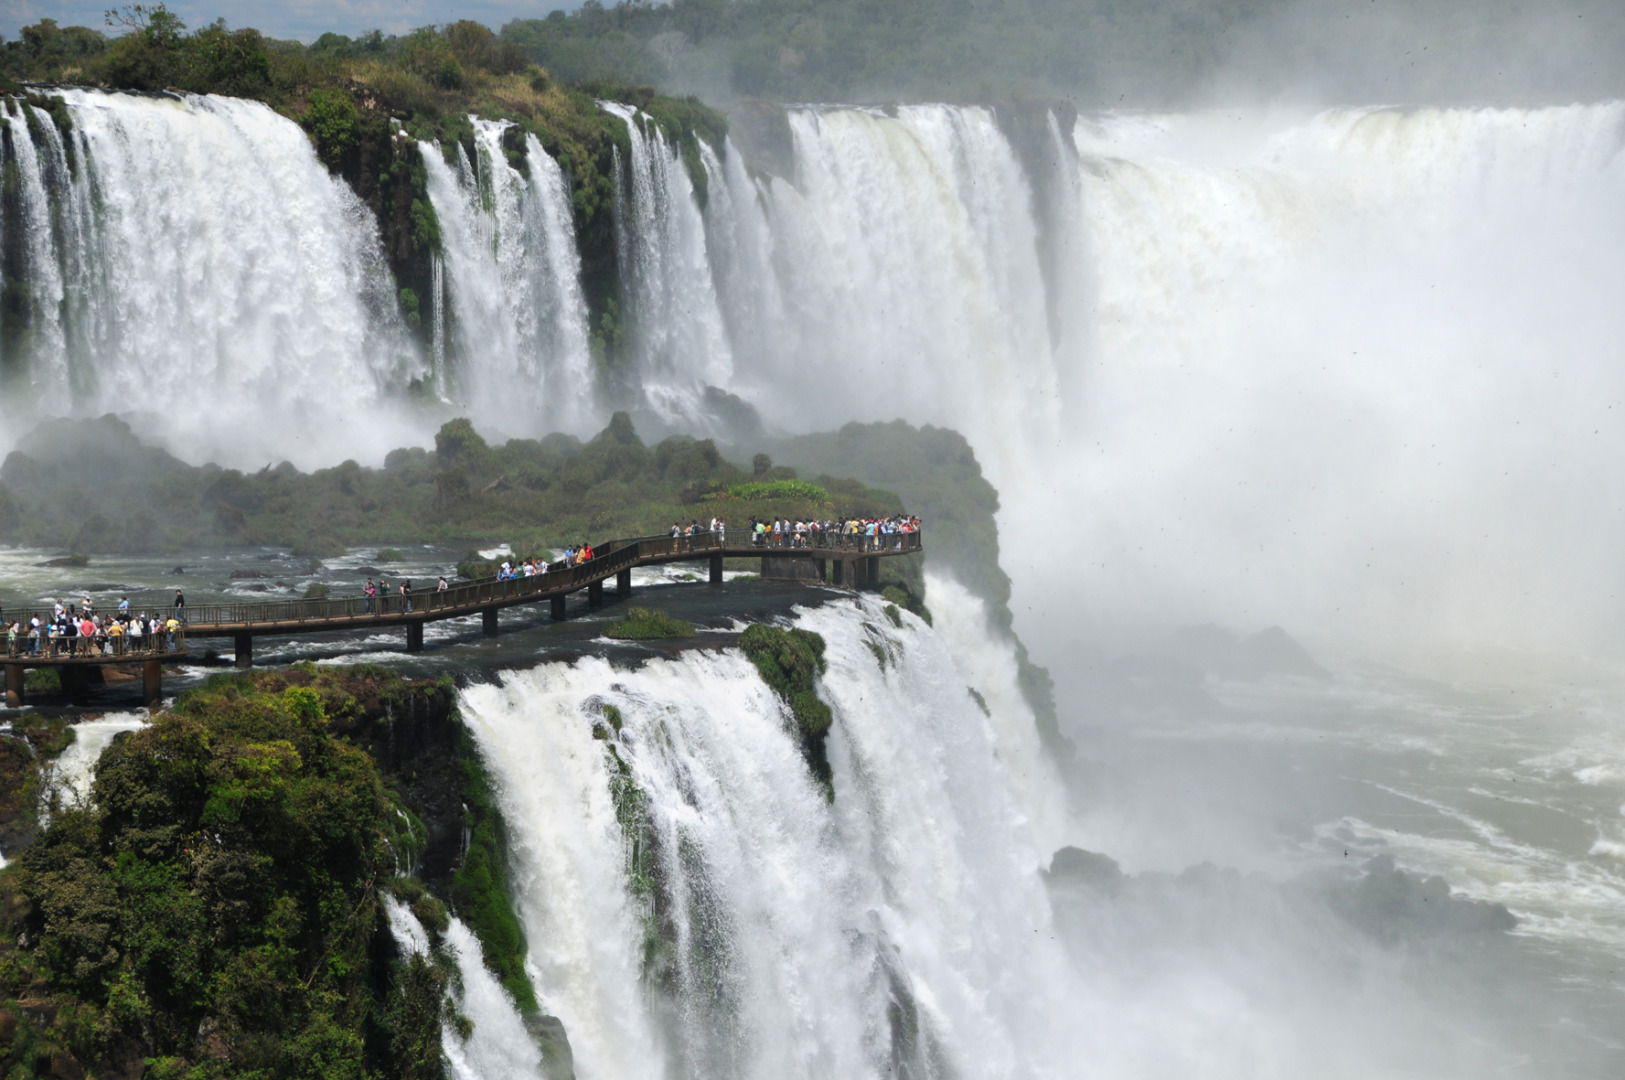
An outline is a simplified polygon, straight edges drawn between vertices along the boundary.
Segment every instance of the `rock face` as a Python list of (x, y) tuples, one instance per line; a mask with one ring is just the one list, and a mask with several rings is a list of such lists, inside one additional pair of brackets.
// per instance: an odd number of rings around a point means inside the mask
[(542, 1051), (543, 1063), (550, 1080), (574, 1080), (573, 1057), (567, 1034), (561, 1020), (553, 1016), (537, 1013), (525, 1016), (525, 1027)]

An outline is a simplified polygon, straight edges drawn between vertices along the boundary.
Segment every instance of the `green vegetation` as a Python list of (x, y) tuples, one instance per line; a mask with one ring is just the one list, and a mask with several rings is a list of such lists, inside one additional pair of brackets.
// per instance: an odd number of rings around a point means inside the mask
[(825, 642), (820, 634), (800, 629), (785, 629), (754, 623), (741, 635), (739, 644), (767, 684), (789, 707), (794, 718), (804, 757), (827, 797), (833, 799), (832, 772), (826, 755), (825, 740), (833, 718), (830, 708), (816, 695), (815, 676), (824, 672), (826, 665), (824, 658)]
[(452, 900), (457, 911), (480, 941), (483, 959), (513, 999), (523, 1015), (533, 1015), (539, 1010), (535, 992), (524, 970), (526, 939), (514, 908), (508, 880), (506, 835), (488, 772), (465, 732), (459, 749), (465, 776), (463, 794), (469, 828), (467, 849), (452, 884)]
[(673, 617), (664, 612), (640, 607), (630, 607), (622, 619), (611, 622), (605, 629), (606, 636), (619, 639), (638, 640), (691, 637), (695, 633), (693, 624)]
[[(725, 460), (713, 441), (676, 436), (646, 447), (625, 413), (617, 413), (605, 430), (586, 442), (562, 434), (490, 447), (467, 420), (454, 420), (442, 427), (432, 451), (416, 448), (391, 451), (380, 470), (348, 462), (306, 475), (287, 463), (253, 473), (187, 464), (158, 449), (144, 446), (119, 419), (47, 422), (19, 445), (59, 447), (47, 456), (14, 450), (0, 467), (0, 503), (13, 509), (0, 517), (0, 542), (61, 546), (95, 516), (124, 523), (83, 538), (97, 550), (147, 551), (278, 543), (317, 557), (386, 541), (510, 543), (521, 556), (614, 537), (665, 534), (673, 522), (700, 518), (696, 490), (745, 482), (749, 474)], [(828, 500), (812, 502), (792, 496), (760, 499), (749, 508), (760, 517), (802, 517), (900, 511), (896, 496), (850, 481), (830, 481)], [(470, 577), (493, 572), (490, 563), (471, 551), (460, 571)]]
[(330, 591), (329, 586), (324, 583), (317, 582), (313, 582), (306, 587), (303, 598), (308, 600), (321, 599), (326, 599), (329, 595)]
[(398, 549), (389, 547), (379, 549), (375, 556), (375, 560), (381, 563), (401, 562), (405, 561), (405, 555)]
[(893, 612), (898, 608), (909, 610), (929, 625), (933, 625), (932, 615), (920, 597), (911, 592), (908, 588), (894, 584), (887, 584), (882, 589), (882, 598), (888, 602), (887, 614), (897, 626), (901, 626), (901, 619)]
[(63, 718), (25, 715), (14, 720), (10, 734), (0, 736), (0, 848), (14, 853), (31, 838), (38, 821), (43, 766), (74, 741), (75, 731)]
[(830, 493), (818, 485), (794, 479), (782, 479), (766, 481), (751, 481), (729, 485), (724, 489), (707, 494), (705, 498), (712, 500), (742, 500), (789, 499), (826, 504), (831, 501)]
[(301, 668), (278, 676), (218, 678), (105, 751), (94, 783), (93, 807), (64, 810), (0, 879), (0, 1011), (0, 1066), (8, 1077), (94, 1074), (217, 1077), (439, 1077), (442, 1073), (438, 1034), (446, 987), (445, 975), (423, 959), (393, 960), (382, 944), (378, 890), (395, 872), (389, 841), (394, 805), (371, 759), (340, 736), (401, 691), (399, 678), (373, 673), (345, 674)]

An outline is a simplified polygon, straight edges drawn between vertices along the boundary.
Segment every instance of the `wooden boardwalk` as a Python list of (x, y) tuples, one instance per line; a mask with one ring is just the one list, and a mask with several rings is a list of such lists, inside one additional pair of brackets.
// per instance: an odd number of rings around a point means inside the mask
[(619, 594), (629, 595), (633, 568), (681, 562), (708, 561), (710, 583), (722, 584), (724, 558), (760, 558), (764, 577), (806, 578), (852, 588), (877, 587), (880, 559), (923, 551), (920, 531), (872, 537), (841, 533), (806, 533), (805, 546), (757, 545), (748, 537), (731, 544), (712, 532), (680, 537), (661, 536), (612, 540), (594, 547), (594, 558), (575, 567), (552, 566), (546, 574), (503, 580), (488, 578), (454, 585), (445, 590), (369, 598), (363, 596), (238, 604), (188, 605), (184, 634), (177, 638), (178, 651), (155, 657), (90, 656), (86, 657), (7, 656), (7, 702), (14, 707), (21, 704), (24, 668), (144, 664), (146, 699), (152, 704), (160, 693), (161, 663), (186, 658), (186, 640), (204, 637), (233, 637), (237, 667), (251, 667), (255, 636), (295, 636), (338, 631), (403, 628), (408, 653), (423, 649), (423, 627), (430, 622), (481, 615), (486, 635), (495, 635), (500, 609), (548, 600), (553, 618), (564, 619), (568, 595), (584, 591), (591, 607), (601, 603), (604, 582), (614, 576)]

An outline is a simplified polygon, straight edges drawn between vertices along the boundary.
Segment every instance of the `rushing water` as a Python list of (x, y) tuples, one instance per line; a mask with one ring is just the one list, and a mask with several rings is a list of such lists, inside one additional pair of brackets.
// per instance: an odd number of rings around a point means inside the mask
[[(251, 102), (68, 92), (72, 133), (14, 107), (4, 116), (6, 275), (15, 283), (0, 331), (8, 438), (42, 415), (120, 408), (180, 451), (241, 464), (369, 458), (432, 429), (447, 408), (391, 404), (418, 377), (493, 432), (589, 427), (627, 401), (673, 425), (709, 426), (708, 387), (744, 396), (771, 426), (794, 432), (897, 417), (963, 430), (999, 491), (1017, 629), (1056, 676), (1085, 801), (1068, 821), (1013, 684), (1014, 661), (951, 582), (933, 581), (934, 633), (838, 605), (801, 616), (831, 639), (836, 803), (821, 803), (767, 694), (739, 656), (696, 652), (626, 670), (600, 657), (521, 670), (467, 692), (466, 709), (505, 788), (541, 992), (571, 1030), (583, 1076), (1074, 1073), (1073, 1034), (1105, 1075), (1256, 1075), (1493, 1072), (1524, 1076), (1553, 1061), (1577, 1076), (1617, 1066), (1618, 963), (1621, 829), (1618, 688), (1608, 670), (1621, 642), (1625, 376), (1616, 359), (1625, 264), (1625, 105), (1537, 109), (1362, 109), (1017, 117), (966, 106), (792, 109), (790, 174), (757, 173), (732, 142), (698, 147), (704, 202), (678, 146), (623, 106), (603, 106), (631, 126), (616, 178), (616, 242), (627, 362), (608, 386), (591, 360), (562, 174), (538, 144), (510, 164), (502, 124), (475, 122), (475, 155), (423, 148), (442, 236), (422, 349), (404, 332), (372, 222), (290, 122)], [(1346, 944), (1347, 929), (1279, 882), (1338, 871), (1380, 851), (1518, 915), (1510, 953), (1481, 970)], [(1091, 909), (1097, 938), (1072, 944), (1073, 970), (1020, 943), (1053, 933), (1035, 869), (1066, 840), (1107, 851), (1136, 873), (1210, 860), (1272, 876), (1263, 892), (1134, 879), (1145, 904)], [(1335, 672), (1332, 681), (1238, 686), (1147, 658), (1170, 626), (1286, 624)], [(629, 892), (610, 765), (586, 718), (601, 698), (627, 718), (617, 749), (649, 803), (647, 828), (663, 870), (660, 977), (644, 980), (648, 895)], [(1455, 993), (1476, 981), (1574, 1005), (1521, 1013)], [(1421, 1053), (1424, 1020), (1467, 1032), (1448, 1052)], [(903, 648), (882, 672), (863, 622)], [(902, 1059), (892, 1016), (919, 1018)], [(1347, 1051), (1326, 1067), (1316, 1034)], [(357, 405), (381, 423), (342, 423)]]
[[(874, 601), (846, 600), (803, 612), (797, 624), (821, 632), (830, 646), (824, 686), (836, 716), (829, 744), (836, 798), (826, 803), (790, 734), (787, 711), (741, 655), (695, 651), (626, 671), (592, 659), (519, 671), (463, 692), (462, 707), (495, 777), (513, 841), (515, 880), (544, 1006), (567, 1026), (580, 1075), (597, 1077), (728, 1076), (1039, 1075), (1058, 1062), (1064, 1032), (1052, 1022), (1061, 973), (1047, 936), (1048, 912), (1037, 875), (1046, 838), (1002, 759), (1032, 760), (1035, 738), (1029, 713), (1002, 729), (980, 710), (942, 641), (911, 616), (894, 628)], [(593, 738), (608, 705), (618, 710), (624, 726), (611, 742)], [(1009, 701), (1014, 687), (987, 683), (990, 693)], [(634, 886), (633, 874), (659, 883), (647, 891)]]
[(446, 272), (435, 284), (434, 311), (450, 310), (455, 349), (446, 350), (441, 316), (436, 314), (436, 390), (472, 404), (483, 419), (513, 431), (582, 430), (594, 404), (586, 330), (586, 311), (581, 291), (568, 188), (558, 165), (528, 133), (523, 170), (510, 165), (502, 144), (509, 123), (473, 119), (476, 156), (472, 162), (460, 143), (455, 145), (456, 167), (447, 164), (439, 145), (421, 144), (430, 193), (442, 230)]

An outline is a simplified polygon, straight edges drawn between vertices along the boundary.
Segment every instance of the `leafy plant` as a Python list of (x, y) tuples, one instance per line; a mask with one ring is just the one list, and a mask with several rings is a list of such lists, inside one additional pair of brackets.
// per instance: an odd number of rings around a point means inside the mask
[(611, 622), (605, 629), (606, 636), (619, 639), (640, 640), (689, 637), (695, 635), (693, 624), (675, 618), (661, 611), (638, 607), (631, 607), (622, 619)]

